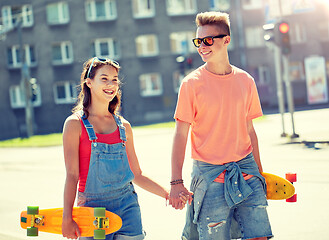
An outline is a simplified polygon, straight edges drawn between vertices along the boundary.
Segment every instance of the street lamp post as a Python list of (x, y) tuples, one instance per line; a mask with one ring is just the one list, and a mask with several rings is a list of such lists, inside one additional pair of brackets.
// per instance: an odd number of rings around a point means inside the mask
[(26, 62), (25, 54), (22, 37), (22, 18), (21, 15), (18, 19), (17, 29), (18, 33), (19, 43), (20, 47), (20, 51), (21, 73), (21, 82), (20, 86), (21, 88), (21, 92), (24, 93), (25, 101), (25, 115), (26, 133), (28, 138), (32, 136), (33, 136), (34, 132), (33, 131), (33, 108), (31, 98), (32, 95), (30, 82), (30, 77), (29, 68)]

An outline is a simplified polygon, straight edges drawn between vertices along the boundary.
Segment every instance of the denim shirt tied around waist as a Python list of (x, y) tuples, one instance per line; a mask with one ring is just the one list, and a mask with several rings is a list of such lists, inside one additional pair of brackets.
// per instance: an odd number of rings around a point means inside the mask
[(194, 211), (194, 213), (187, 214), (187, 216), (193, 216), (193, 223), (197, 223), (203, 200), (208, 187), (222, 172), (226, 170), (225, 176), (224, 189), (225, 198), (228, 205), (231, 208), (245, 200), (252, 192), (252, 190), (243, 177), (242, 172), (257, 177), (262, 181), (265, 192), (266, 192), (266, 183), (264, 177), (260, 173), (257, 165), (251, 152), (250, 154), (243, 159), (237, 162), (232, 162), (222, 165), (215, 165), (195, 160), (194, 159), (193, 170), (192, 175), (191, 190), (194, 194), (194, 207), (190, 207), (188, 211)]

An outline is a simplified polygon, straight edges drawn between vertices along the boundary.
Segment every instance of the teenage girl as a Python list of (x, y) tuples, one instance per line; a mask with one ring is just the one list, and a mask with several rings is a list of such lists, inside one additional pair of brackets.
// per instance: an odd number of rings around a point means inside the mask
[[(62, 232), (64, 237), (75, 239), (80, 236), (79, 228), (72, 218), (72, 210), (78, 189), (78, 206), (95, 207), (103, 207), (117, 214), (122, 218), (123, 226), (118, 232), (108, 235), (106, 239), (122, 239), (137, 240), (144, 239), (144, 234), (142, 226), (140, 209), (135, 191), (132, 182), (144, 189), (161, 197), (168, 199), (168, 191), (142, 173), (134, 148), (132, 128), (128, 121), (117, 114), (120, 104), (120, 81), (118, 75), (120, 67), (118, 63), (109, 59), (102, 59), (95, 57), (85, 62), (81, 77), (81, 89), (78, 99), (78, 103), (73, 110), (73, 114), (66, 119), (63, 130), (63, 142), (66, 171), (66, 179), (64, 191), (64, 206)], [(79, 238), (83, 239), (93, 239), (91, 238)]]

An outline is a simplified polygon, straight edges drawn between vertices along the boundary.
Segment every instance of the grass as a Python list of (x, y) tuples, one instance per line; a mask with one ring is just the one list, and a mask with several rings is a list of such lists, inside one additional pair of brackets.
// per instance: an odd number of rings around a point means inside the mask
[[(0, 148), (3, 147), (40, 147), (57, 146), (62, 145), (62, 133), (55, 133), (53, 134), (43, 135), (39, 135), (33, 136), (29, 138), (19, 138), (11, 139), (3, 141), (0, 141)], [(133, 129), (137, 129), (164, 128), (174, 128), (176, 122), (173, 121), (169, 122), (154, 124), (141, 126), (137, 126), (133, 127)], [(264, 120), (267, 116), (262, 116), (262, 117), (255, 119), (256, 122)]]
[(60, 133), (53, 133), (55, 134), (41, 135), (36, 135), (29, 138), (16, 138), (3, 141), (0, 141), (0, 147), (40, 147), (57, 146), (62, 144), (62, 134)]
[[(0, 142), (0, 148), (9, 147), (42, 147), (57, 146), (62, 145), (62, 133), (53, 133), (55, 134), (41, 135), (36, 135), (29, 138), (17, 138), (1, 141)], [(142, 126), (137, 126), (132, 128), (140, 129), (145, 128), (145, 129), (156, 128), (169, 128), (174, 127), (175, 122), (168, 122), (164, 123), (161, 123)]]

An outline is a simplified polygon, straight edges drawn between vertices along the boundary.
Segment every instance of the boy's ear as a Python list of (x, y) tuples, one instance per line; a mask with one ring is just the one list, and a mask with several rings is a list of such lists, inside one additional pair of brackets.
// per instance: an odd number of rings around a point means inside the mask
[(231, 39), (230, 36), (226, 36), (225, 39), (224, 44), (229, 44)]

